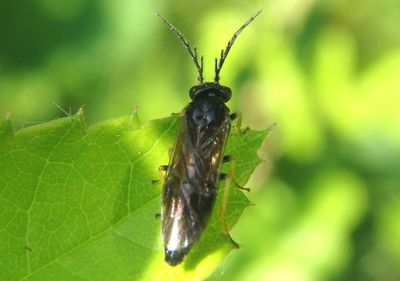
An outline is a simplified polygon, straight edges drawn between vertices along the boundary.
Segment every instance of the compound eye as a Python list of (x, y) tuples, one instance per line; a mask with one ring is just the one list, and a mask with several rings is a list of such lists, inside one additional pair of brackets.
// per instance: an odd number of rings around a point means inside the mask
[(190, 89), (189, 94), (190, 98), (193, 100), (194, 100), (202, 86), (203, 85), (197, 85), (199, 86), (194, 86)]
[(221, 95), (224, 101), (225, 102), (229, 101), (231, 99), (232, 93), (230, 88), (223, 86), (221, 86)]

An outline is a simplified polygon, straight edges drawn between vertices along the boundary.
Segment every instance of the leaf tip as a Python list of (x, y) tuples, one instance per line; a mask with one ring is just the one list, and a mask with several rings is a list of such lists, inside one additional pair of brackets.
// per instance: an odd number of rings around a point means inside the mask
[(272, 123), (267, 129), (266, 128), (267, 134), (273, 130), (277, 125), (277, 122)]
[(78, 122), (82, 130), (86, 129), (85, 128), (84, 116), (85, 112), (83, 107), (80, 107), (76, 113), (73, 117), (74, 120)]
[(82, 117), (83, 117), (85, 112), (83, 107), (80, 107), (77, 112), (76, 115)]
[(13, 132), (11, 118), (11, 114), (10, 112), (6, 112), (4, 115), (4, 117), (0, 118), (0, 139), (7, 139), (8, 137), (13, 135)]
[(131, 121), (135, 122), (134, 123), (139, 125), (140, 127), (141, 125), (141, 124), (138, 112), (139, 112), (139, 107), (137, 106), (135, 106), (132, 110), (130, 117)]
[(253, 202), (249, 200), (248, 199), (248, 203), (247, 207), (253, 207), (257, 205)]

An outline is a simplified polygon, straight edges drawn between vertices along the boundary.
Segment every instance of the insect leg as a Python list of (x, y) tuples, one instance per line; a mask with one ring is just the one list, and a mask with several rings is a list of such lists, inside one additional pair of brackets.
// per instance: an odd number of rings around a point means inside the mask
[[(161, 179), (164, 180), (164, 174), (163, 176), (162, 172), (166, 172), (168, 168), (168, 165), (161, 165), (158, 170), (159, 172), (160, 179), (154, 180), (152, 180), (153, 183), (157, 183), (161, 181)], [(161, 213), (157, 213), (153, 216), (157, 219), (160, 219), (161, 217)]]
[[(225, 213), (227, 205), (227, 200), (228, 198), (230, 185), (229, 180), (227, 180), (225, 184), (224, 192), (222, 200), (221, 209), (220, 207), (219, 217), (223, 225), (225, 233), (227, 234), (233, 245), (237, 248), (239, 248), (240, 247), (238, 243), (234, 241), (232, 237), (230, 235), (227, 223), (226, 224)], [(221, 174), (221, 176), (225, 175), (224, 177), (227, 179), (230, 179), (230, 177), (227, 177), (227, 174)]]
[(225, 163), (229, 162), (234, 158), (230, 155), (226, 155), (225, 157), (224, 155), (222, 162)]
[[(250, 189), (248, 188), (246, 188), (238, 184), (232, 175), (233, 168), (235, 164), (235, 162), (233, 162), (233, 164), (231, 168), (229, 173), (221, 173), (220, 176), (220, 180), (225, 180), (229, 177), (232, 181), (236, 187), (242, 190), (244, 190), (248, 192), (250, 192)], [(225, 155), (223, 158), (222, 162), (225, 163), (229, 162), (234, 160), (234, 157), (230, 155)]]
[(159, 168), (160, 173), (162, 171), (167, 171), (168, 167), (168, 165), (160, 165)]
[(245, 134), (249, 129), (249, 127), (243, 128), (245, 129), (241, 129), (242, 121), (242, 116), (241, 112), (235, 112), (230, 115), (231, 122), (237, 119), (236, 126), (240, 133)]
[(162, 179), (163, 181), (165, 176), (164, 176), (163, 172), (166, 172), (168, 168), (168, 165), (161, 165), (158, 170), (159, 174), (159, 179), (154, 179), (150, 182), (154, 183), (152, 184), (159, 183)]
[(241, 112), (235, 112), (230, 115), (231, 122), (232, 121), (233, 121), (237, 119), (236, 126), (240, 131), (242, 120), (242, 116)]
[(161, 180), (164, 180), (165, 175), (164, 174), (168, 169), (168, 165), (161, 165), (158, 170), (159, 172), (159, 176)]
[(227, 180), (227, 178), (231, 178), (232, 181), (234, 185), (238, 188), (247, 192), (250, 192), (250, 188), (246, 188), (238, 184), (233, 177), (229, 174), (225, 173), (221, 173), (220, 176), (220, 180)]

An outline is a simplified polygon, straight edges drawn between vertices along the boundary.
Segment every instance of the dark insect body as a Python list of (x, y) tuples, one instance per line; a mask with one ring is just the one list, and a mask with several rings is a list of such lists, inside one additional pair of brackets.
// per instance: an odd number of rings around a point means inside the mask
[(181, 122), (169, 164), (166, 168), (166, 172), (162, 195), (162, 208), (161, 212), (162, 224), (162, 231), (164, 243), (165, 261), (172, 266), (179, 264), (194, 244), (200, 237), (206, 225), (214, 205), (220, 180), (222, 176), (220, 172), (224, 157), (224, 151), (231, 127), (231, 121), (238, 115), (230, 113), (229, 108), (224, 104), (231, 99), (231, 89), (219, 84), (219, 74), (225, 60), (235, 40), (242, 30), (254, 20), (261, 12), (260, 10), (236, 31), (225, 49), (221, 51), (220, 59), (215, 59), (215, 75), (214, 82), (204, 83), (203, 75), (203, 56), (199, 62), (196, 48), (192, 49), (190, 45), (179, 31), (159, 14), (157, 15), (178, 37), (193, 61), (199, 74), (198, 80), (199, 84), (190, 89), (189, 94), (192, 101), (181, 111)]

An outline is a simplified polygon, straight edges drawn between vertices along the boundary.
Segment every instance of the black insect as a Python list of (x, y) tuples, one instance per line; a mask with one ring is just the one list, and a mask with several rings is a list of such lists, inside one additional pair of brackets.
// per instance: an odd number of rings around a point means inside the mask
[(181, 121), (175, 144), (173, 148), (169, 165), (159, 167), (166, 172), (162, 197), (162, 208), (161, 212), (162, 224), (162, 232), (164, 241), (165, 261), (172, 266), (179, 264), (195, 242), (199, 239), (206, 225), (210, 215), (216, 198), (219, 182), (222, 177), (220, 170), (223, 161), (229, 159), (224, 154), (225, 145), (231, 128), (231, 120), (237, 118), (237, 114), (230, 114), (230, 109), (224, 104), (231, 99), (231, 89), (219, 84), (220, 74), (221, 69), (232, 46), (237, 37), (261, 12), (260, 10), (240, 27), (233, 35), (225, 49), (221, 51), (220, 58), (215, 60), (215, 75), (214, 82), (204, 82), (203, 75), (203, 56), (199, 61), (196, 47), (192, 49), (189, 43), (180, 32), (169, 22), (157, 13), (158, 17), (175, 33), (189, 54), (197, 69), (199, 85), (194, 86), (190, 89), (189, 94), (192, 101), (181, 111)]

